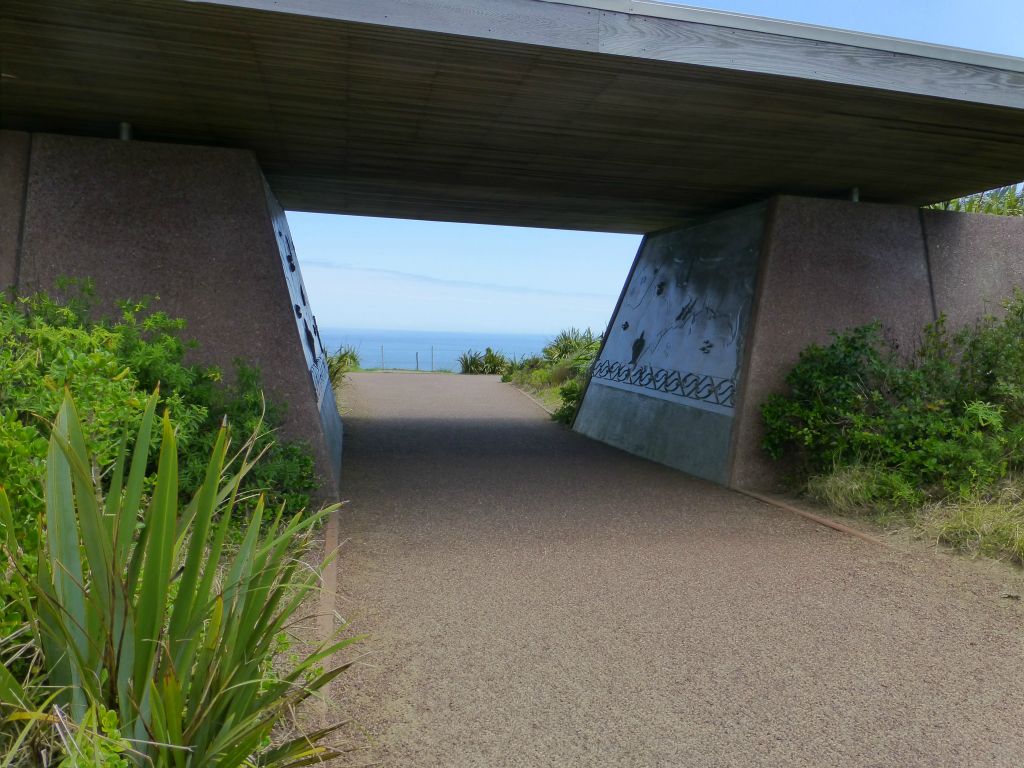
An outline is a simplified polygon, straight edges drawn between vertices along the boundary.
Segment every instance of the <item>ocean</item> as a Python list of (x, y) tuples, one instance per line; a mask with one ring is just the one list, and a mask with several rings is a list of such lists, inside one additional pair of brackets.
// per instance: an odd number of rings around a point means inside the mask
[(359, 354), (361, 367), (413, 370), (459, 371), (458, 356), (469, 350), (482, 351), (488, 347), (514, 358), (538, 354), (556, 334), (519, 334), (378, 330), (334, 328), (321, 328), (320, 333), (324, 346), (331, 353), (341, 345), (354, 346)]

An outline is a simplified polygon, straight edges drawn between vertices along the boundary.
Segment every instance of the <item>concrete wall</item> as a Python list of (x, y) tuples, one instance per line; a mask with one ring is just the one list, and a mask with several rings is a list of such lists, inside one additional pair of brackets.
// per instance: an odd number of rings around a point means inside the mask
[(922, 326), (933, 319), (928, 266), (917, 208), (782, 196), (774, 201), (762, 264), (750, 340), (750, 353), (739, 404), (739, 420), (730, 484), (737, 487), (771, 488), (779, 482), (780, 468), (766, 458), (760, 446), (763, 436), (760, 407), (770, 393), (785, 391), (784, 378), (806, 345), (829, 341), (829, 332), (881, 320), (905, 346), (914, 343)]
[[(25, 195), (25, 210), (18, 238), (19, 290), (52, 289), (57, 276), (93, 278), (101, 303), (109, 307), (114, 299), (159, 295), (159, 309), (188, 320), (188, 333), (200, 341), (198, 357), (229, 372), (236, 356), (260, 366), (269, 395), (287, 401), (290, 409), (281, 435), (310, 441), (326, 496), (334, 495), (340, 463), (340, 423), (335, 414), (320, 418), (324, 399), (334, 408), (333, 397), (318, 399), (299, 335), (271, 210), (263, 177), (253, 155), (249, 151), (151, 143), (33, 134)], [(28, 136), (5, 134), (4, 145), (19, 146)], [(0, 199), (5, 212), (10, 202)]]
[(1001, 301), (1009, 297), (1015, 287), (1024, 289), (1024, 218), (952, 213), (941, 211), (923, 211), (922, 215), (929, 255), (937, 310), (946, 315), (951, 326), (956, 327), (975, 321), (979, 316), (999, 312)]
[(0, 131), (0, 290), (13, 286), (17, 280), (17, 257), (21, 230), (30, 148), (30, 137), (27, 133), (8, 131)]
[(639, 251), (627, 286), (609, 328), (574, 429), (625, 450), (717, 482), (728, 482), (736, 395), (745, 352), (746, 330), (753, 302), (760, 250), (767, 207), (760, 204), (718, 216), (698, 225), (674, 229), (646, 237)]

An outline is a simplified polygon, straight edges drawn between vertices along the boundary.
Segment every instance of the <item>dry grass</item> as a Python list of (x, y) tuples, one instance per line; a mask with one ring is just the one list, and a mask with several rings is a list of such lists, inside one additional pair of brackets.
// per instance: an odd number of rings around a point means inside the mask
[(902, 477), (877, 466), (867, 465), (852, 465), (845, 467), (838, 467), (830, 473), (809, 478), (806, 487), (806, 493), (815, 500), (842, 514), (866, 515), (889, 518), (895, 515), (902, 515), (920, 503), (920, 494)]
[(1009, 486), (995, 497), (938, 503), (925, 507), (919, 515), (918, 524), (925, 533), (938, 542), (968, 554), (986, 556), (1024, 564), (1024, 490), (1019, 486)]
[(1024, 564), (1024, 481), (1010, 482), (995, 494), (981, 495), (968, 499), (949, 498), (938, 502), (924, 503), (922, 494), (901, 477), (881, 468), (867, 465), (855, 465), (836, 469), (829, 474), (812, 477), (805, 488), (808, 496), (838, 514), (865, 517), (878, 524), (915, 531), (939, 544), (973, 556), (979, 555)]

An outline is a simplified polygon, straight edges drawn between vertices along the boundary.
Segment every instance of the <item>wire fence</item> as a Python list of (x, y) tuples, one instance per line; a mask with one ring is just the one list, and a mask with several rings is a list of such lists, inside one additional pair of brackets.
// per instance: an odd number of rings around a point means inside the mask
[[(432, 372), (458, 372), (460, 368), (459, 357), (470, 351), (483, 352), (486, 347), (474, 347), (458, 348), (450, 346), (436, 345), (413, 346), (398, 344), (381, 344), (374, 347), (371, 351), (364, 348), (359, 350), (361, 368), (367, 369), (378, 369), (405, 370)], [(518, 359), (525, 356), (539, 354), (539, 350), (534, 348), (515, 348), (505, 349), (492, 346), (493, 350), (509, 358)]]
[[(460, 372), (459, 356), (470, 351), (483, 352), (487, 345), (455, 346), (451, 344), (422, 344), (394, 342), (381, 344), (359, 343), (348, 344), (358, 353), (361, 368), (365, 370), (404, 370), (428, 372)], [(541, 348), (535, 345), (522, 343), (520, 344), (490, 344), (491, 349), (509, 358), (518, 359), (531, 355), (540, 354)]]

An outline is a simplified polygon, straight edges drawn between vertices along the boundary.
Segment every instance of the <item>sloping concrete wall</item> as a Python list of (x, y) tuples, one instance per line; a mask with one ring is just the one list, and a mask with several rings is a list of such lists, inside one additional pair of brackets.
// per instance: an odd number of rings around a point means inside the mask
[(252, 153), (242, 150), (33, 134), (23, 222), (19, 236), (19, 290), (52, 289), (58, 276), (93, 278), (99, 300), (109, 308), (116, 299), (159, 296), (159, 310), (188, 319), (188, 333), (199, 340), (199, 359), (220, 366), (229, 376), (236, 356), (260, 366), (269, 395), (288, 402), (288, 416), (281, 435), (310, 441), (327, 498), (335, 493), (340, 465), (340, 425), (332, 395), (318, 399), (299, 335), (277, 236), (265, 182)]
[(767, 206), (757, 205), (720, 215), (700, 224), (650, 235), (643, 241), (616, 314), (612, 319), (574, 428), (582, 433), (634, 453), (722, 484), (729, 481), (736, 389), (742, 373), (747, 327), (752, 307)]

